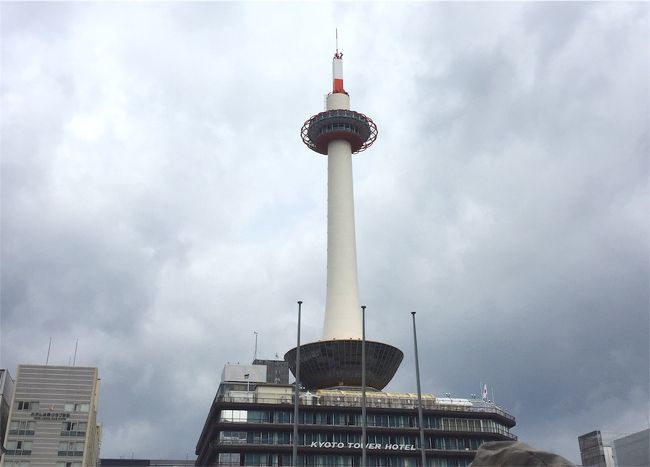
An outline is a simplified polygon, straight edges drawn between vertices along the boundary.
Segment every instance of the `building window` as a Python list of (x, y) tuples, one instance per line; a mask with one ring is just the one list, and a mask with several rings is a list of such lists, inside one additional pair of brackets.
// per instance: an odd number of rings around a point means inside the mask
[(243, 431), (224, 431), (219, 434), (219, 439), (222, 444), (246, 444), (247, 440), (247, 433)]
[(30, 436), (34, 435), (34, 431), (35, 423), (34, 421), (11, 421), (9, 428), (9, 435), (26, 435)]
[(89, 412), (89, 404), (87, 403), (65, 403), (64, 406), (64, 411), (69, 412)]
[(60, 461), (62, 462), (57, 462), (56, 467), (81, 467), (81, 462), (76, 462), (64, 461)]
[(63, 422), (62, 427), (61, 436), (85, 436), (86, 433), (87, 423), (83, 422)]
[(28, 461), (6, 461), (3, 466), (10, 467), (30, 467), (30, 462)]
[(38, 408), (38, 401), (17, 401), (17, 410), (20, 411), (24, 411), (37, 410)]
[(9, 455), (14, 455), (18, 456), (23, 455), (31, 455), (32, 445), (32, 441), (18, 440), (6, 441), (6, 453)]
[(244, 410), (222, 410), (221, 412), (220, 421), (225, 422), (242, 422), (254, 421), (258, 418), (252, 412), (250, 417), (247, 416), (248, 412)]
[(83, 456), (84, 442), (68, 442), (64, 441), (59, 443), (58, 450), (58, 456), (79, 456), (79, 457)]
[(236, 466), (243, 465), (241, 462), (243, 461), (242, 454), (238, 453), (219, 453), (218, 458), (218, 464), (221, 465)]

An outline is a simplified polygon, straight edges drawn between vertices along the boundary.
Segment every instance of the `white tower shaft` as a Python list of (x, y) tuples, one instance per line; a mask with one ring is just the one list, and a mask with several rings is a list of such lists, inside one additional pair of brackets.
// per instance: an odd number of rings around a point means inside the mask
[[(323, 340), (342, 339), (361, 339), (362, 327), (362, 318), (359, 304), (356, 249), (352, 167), (352, 152), (350, 143), (345, 140), (333, 140), (328, 145), (328, 214), (327, 281), (326, 304), (323, 336)], [(342, 109), (349, 110), (349, 96), (343, 92), (335, 92), (327, 96), (327, 110)]]

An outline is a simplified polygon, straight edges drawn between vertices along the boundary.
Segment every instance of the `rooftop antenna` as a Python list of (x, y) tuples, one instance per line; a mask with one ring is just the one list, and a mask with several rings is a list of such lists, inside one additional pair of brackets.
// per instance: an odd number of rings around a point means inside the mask
[(74, 356), (72, 364), (72, 366), (75, 366), (77, 353), (78, 343), (78, 339), (79, 341), (78, 337), (76, 340), (75, 347)]
[(256, 331), (254, 331), (255, 339), (254, 356), (254, 361), (257, 360), (258, 339), (258, 332)]
[(341, 59), (343, 55), (339, 52), (338, 43), (338, 28), (336, 28), (335, 37), (336, 50), (335, 54), (335, 58), (340, 59)]
[(336, 45), (336, 53), (338, 56), (339, 51), (338, 48), (338, 28), (335, 29)]
[(45, 365), (47, 366), (49, 362), (49, 359), (51, 347), (52, 338), (50, 336), (49, 340), (48, 349), (46, 360), (46, 361)]

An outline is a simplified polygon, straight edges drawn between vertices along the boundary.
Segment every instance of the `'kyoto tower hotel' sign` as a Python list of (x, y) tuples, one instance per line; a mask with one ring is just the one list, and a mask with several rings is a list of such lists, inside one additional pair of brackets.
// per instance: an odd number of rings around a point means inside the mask
[[(337, 50), (333, 59), (333, 90), (326, 98), (326, 110), (310, 118), (301, 129), (302, 140), (312, 151), (328, 156), (328, 195), (327, 280), (326, 307), (322, 340), (300, 346), (300, 369), (301, 383), (310, 390), (333, 387), (356, 387), (362, 385), (361, 364), (362, 315), (359, 304), (357, 270), (352, 169), (352, 155), (365, 150), (373, 144), (377, 136), (377, 127), (370, 118), (361, 113), (350, 110), (350, 96), (344, 89), (342, 67), (342, 54)], [(403, 358), (403, 353), (395, 347), (378, 342), (366, 341), (366, 377), (368, 387), (380, 390), (391, 380)], [(285, 358), (295, 375), (297, 347), (285, 354)]]

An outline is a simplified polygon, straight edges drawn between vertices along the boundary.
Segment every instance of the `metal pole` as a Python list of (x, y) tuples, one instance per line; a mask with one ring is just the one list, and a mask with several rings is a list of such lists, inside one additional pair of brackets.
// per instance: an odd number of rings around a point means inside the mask
[(257, 360), (257, 356), (258, 340), (258, 332), (254, 331), (255, 339), (254, 355), (254, 359), (253, 361)]
[(299, 378), (300, 380), (300, 340), (301, 318), (301, 309), (302, 301), (298, 301), (298, 318), (297, 337), (296, 360), (296, 373), (294, 393), (294, 416), (293, 437), (292, 466), (295, 467), (298, 465), (297, 460), (298, 432), (299, 395), (300, 387)]
[(362, 452), (362, 459), (361, 466), (367, 466), (367, 425), (366, 402), (366, 348), (365, 325), (365, 312), (366, 306), (361, 306), (362, 310), (362, 434), (361, 438)]
[(412, 316), (415, 354), (416, 378), (417, 382), (418, 406), (418, 412), (420, 431), (421, 459), (421, 463), (422, 467), (426, 466), (426, 453), (424, 429), (422, 401), (420, 381), (420, 376), (418, 354), (416, 327), (415, 316), (416, 312), (411, 312)]
[(51, 347), (52, 338), (50, 337), (49, 341), (47, 354), (46, 361), (45, 365), (47, 366), (49, 362), (50, 353)]
[(78, 345), (78, 337), (75, 344), (75, 348), (73, 361), (72, 366), (75, 366), (76, 364), (76, 360)]

